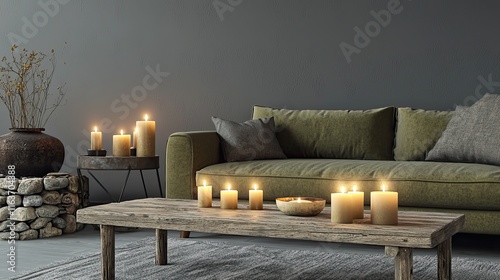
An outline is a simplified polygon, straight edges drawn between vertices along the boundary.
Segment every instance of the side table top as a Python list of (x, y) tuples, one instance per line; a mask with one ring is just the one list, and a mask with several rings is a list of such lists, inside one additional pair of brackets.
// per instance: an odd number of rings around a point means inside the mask
[(335, 224), (330, 222), (330, 207), (326, 207), (318, 216), (310, 217), (286, 216), (278, 210), (275, 204), (264, 204), (264, 210), (247, 210), (248, 204), (240, 202), (239, 209), (233, 210), (220, 209), (218, 201), (214, 201), (213, 208), (197, 208), (197, 200), (182, 200), (159, 198), (148, 198), (95, 206), (77, 210), (77, 221), (83, 223), (151, 228), (185, 231), (194, 231), (212, 233), (272, 237), (321, 241), (378, 245), (419, 248), (432, 248), (449, 238), (463, 228), (465, 219), (463, 214), (399, 211), (399, 224), (387, 226), (370, 224), (369, 211), (365, 211), (365, 218), (351, 224)]
[(159, 156), (147, 157), (137, 157), (133, 156), (125, 157), (103, 156), (93, 156), (79, 155), (77, 159), (77, 168), (81, 169), (90, 170), (135, 170), (158, 169), (159, 167)]

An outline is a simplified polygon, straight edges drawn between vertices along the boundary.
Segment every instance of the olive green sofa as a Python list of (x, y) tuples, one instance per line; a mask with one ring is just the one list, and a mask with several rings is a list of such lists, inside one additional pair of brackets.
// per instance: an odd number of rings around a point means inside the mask
[(213, 196), (218, 198), (220, 189), (230, 183), (232, 187), (238, 189), (240, 199), (248, 199), (248, 190), (256, 183), (264, 190), (264, 199), (271, 201), (278, 197), (289, 196), (306, 196), (321, 197), (329, 200), (331, 192), (338, 192), (341, 185), (349, 188), (354, 184), (365, 193), (365, 206), (370, 204), (370, 191), (380, 190), (382, 182), (399, 194), (399, 205), (401, 210), (448, 212), (464, 213), (467, 217), (463, 232), (486, 234), (500, 234), (500, 166), (471, 163), (425, 161), (426, 155), (438, 140), (454, 112), (389, 107), (369, 110), (288, 110), (254, 106), (253, 118), (273, 117), (276, 124), (276, 136), (287, 159), (270, 159), (234, 162), (225, 162), (221, 148), (221, 139), (215, 131), (181, 132), (173, 133), (167, 141), (166, 156), (166, 185), (167, 198), (196, 199), (197, 185), (201, 185), (204, 180), (213, 186)]

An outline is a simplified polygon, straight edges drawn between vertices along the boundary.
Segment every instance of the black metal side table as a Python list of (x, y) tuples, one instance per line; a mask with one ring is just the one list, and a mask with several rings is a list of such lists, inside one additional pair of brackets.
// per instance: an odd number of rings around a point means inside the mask
[(160, 194), (161, 198), (163, 196), (159, 174), (159, 156), (149, 157), (136, 157), (132, 156), (128, 157), (98, 156), (91, 156), (79, 155), (77, 159), (77, 172), (81, 181), (82, 179), (82, 170), (86, 170), (101, 187), (111, 198), (114, 202), (115, 200), (111, 194), (90, 170), (107, 170), (109, 171), (128, 170), (125, 181), (118, 202), (122, 201), (121, 200), (127, 184), (131, 170), (139, 170), (141, 177), (144, 190), (146, 197), (148, 197), (148, 195), (142, 170), (150, 170), (155, 169), (157, 177)]

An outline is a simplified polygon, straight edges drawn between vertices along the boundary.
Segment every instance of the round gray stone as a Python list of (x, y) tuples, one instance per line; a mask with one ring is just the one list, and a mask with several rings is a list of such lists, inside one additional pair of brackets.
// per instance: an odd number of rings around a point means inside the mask
[[(19, 233), (14, 233), (10, 231), (6, 232), (1, 232), (0, 235), (0, 239), (5, 240), (13, 239), (18, 240), (19, 238)], [(9, 238), (11, 237), (11, 233), (14, 238)]]
[(10, 229), (9, 225), (10, 226), (11, 226), (13, 222), (10, 221), (10, 220), (6, 220), (0, 223), (0, 232), (5, 231), (11, 230)]
[(43, 203), (43, 199), (41, 195), (27, 195), (29, 196), (24, 196), (22, 203), (25, 207), (31, 206), (36, 207), (41, 206)]
[(7, 190), (15, 191), (18, 187), (19, 181), (17, 178), (13, 180), (11, 179), (8, 180), (7, 178), (0, 178), (0, 189)]
[(13, 197), (13, 200), (12, 198), (8, 198), (7, 201), (7, 203), (11, 202), (12, 200), (14, 201), (14, 205), (17, 207), (22, 205), (22, 200), (23, 200), (21, 196), (19, 195), (14, 195), (10, 197)]
[(59, 215), (59, 209), (57, 206), (49, 205), (42, 205), (36, 209), (36, 215), (39, 217), (55, 218), (56, 217)]
[(10, 215), (11, 220), (16, 221), (28, 221), (36, 219), (37, 216), (33, 207), (18, 207), (18, 209), (17, 207), (11, 216)]
[(39, 238), (44, 238), (62, 235), (62, 230), (58, 228), (52, 226), (51, 222), (49, 222), (46, 227), (43, 228), (39, 230)]
[(38, 218), (36, 218), (32, 223), (31, 221), (30, 227), (33, 229), (39, 229), (44, 228), (47, 224), (49, 222), (53, 219), (49, 218), (46, 218), (40, 217)]
[(64, 219), (60, 217), (55, 217), (57, 218), (54, 218), (51, 222), (54, 227), (62, 229), (66, 228), (67, 224), (65, 220)]
[(19, 240), (30, 240), (37, 239), (39, 234), (38, 231), (39, 230), (30, 229), (20, 233), (19, 236)]
[(43, 189), (43, 179), (41, 178), (27, 178), (22, 180), (19, 184), (18, 189), (18, 194), (24, 195), (28, 195), (40, 193)]
[(20, 222), (16, 224), (14, 228), (14, 231), (18, 232), (22, 232), (27, 230), (31, 228), (30, 227), (27, 223), (23, 222)]
[(8, 206), (3, 206), (5, 207), (0, 208), (0, 221), (4, 221), (8, 219), (10, 215), (9, 208)]
[(57, 177), (49, 176), (51, 177), (46, 177), (43, 179), (44, 189), (47, 190), (57, 190), (62, 189), (68, 187), (69, 183), (69, 182), (68, 178), (64, 177)]

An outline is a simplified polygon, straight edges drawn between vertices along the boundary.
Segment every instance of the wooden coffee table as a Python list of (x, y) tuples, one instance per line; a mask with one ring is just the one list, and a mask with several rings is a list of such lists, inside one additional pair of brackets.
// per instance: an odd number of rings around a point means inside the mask
[(413, 261), (412, 248), (437, 248), (438, 264), (438, 279), (451, 279), (451, 237), (463, 228), (465, 219), (463, 214), (455, 214), (420, 212), (399, 212), (399, 224), (390, 226), (371, 225), (369, 211), (365, 211), (365, 219), (357, 220), (352, 224), (334, 224), (330, 222), (330, 208), (326, 206), (322, 213), (314, 217), (303, 217), (287, 216), (280, 212), (274, 204), (264, 204), (264, 210), (247, 210), (248, 203), (239, 203), (239, 210), (226, 210), (218, 208), (218, 201), (214, 201), (214, 208), (197, 208), (197, 200), (177, 200), (161, 198), (148, 198), (83, 208), (77, 211), (77, 223), (100, 224), (102, 253), (102, 279), (115, 279), (115, 249), (114, 226), (149, 228), (156, 229), (156, 265), (167, 265), (167, 230), (204, 232), (209, 233), (309, 240), (316, 241), (378, 245), (385, 246), (385, 254), (395, 258), (395, 279), (413, 279)]

